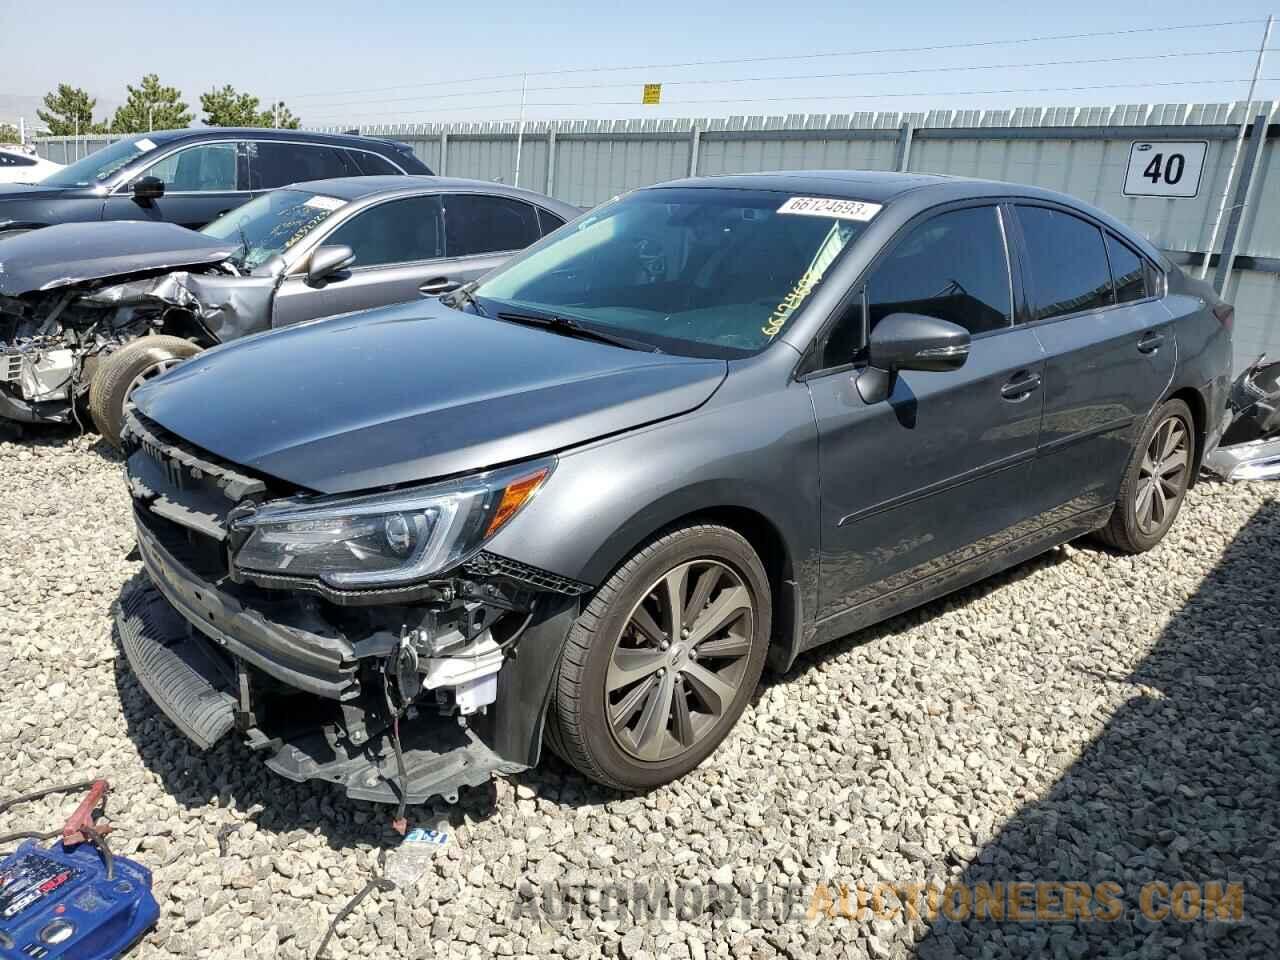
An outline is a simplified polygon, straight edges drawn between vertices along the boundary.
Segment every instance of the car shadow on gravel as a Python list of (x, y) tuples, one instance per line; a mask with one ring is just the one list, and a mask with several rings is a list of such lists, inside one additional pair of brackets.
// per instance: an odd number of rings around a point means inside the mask
[[(920, 958), (1032, 956), (1061, 957), (1272, 957), (1280, 940), (1280, 599), (1280, 504), (1269, 502), (1253, 515), (1191, 598), (1174, 614), (1152, 650), (1126, 680), (1136, 691), (1043, 799), (1026, 806), (985, 846), (940, 901), (942, 909), (917, 947)], [(1037, 908), (1035, 886), (1028, 896), (1030, 918), (1016, 921), (975, 917), (975, 886), (994, 887), (1015, 882), (1042, 884), (1048, 900)], [(1218, 916), (1231, 916), (1231, 883), (1243, 884), (1243, 919), (1208, 919), (1208, 884), (1219, 884)], [(1090, 885), (1075, 901), (1089, 904), (1090, 914), (1062, 918), (1066, 882)], [(1108, 911), (1097, 892), (1103, 882), (1113, 883), (1115, 920), (1098, 919)], [(1143, 889), (1151, 899), (1144, 910)]]

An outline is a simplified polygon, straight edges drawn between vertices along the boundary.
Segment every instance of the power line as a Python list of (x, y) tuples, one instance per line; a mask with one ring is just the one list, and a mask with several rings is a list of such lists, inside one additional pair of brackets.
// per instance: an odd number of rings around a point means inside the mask
[[(829, 91), (807, 95), (755, 98), (717, 98), (671, 101), (669, 106), (733, 103), (766, 103), (826, 100), (840, 101), (935, 96), (974, 96), (979, 95), (1091, 91), (1096, 90), (1154, 88), (1197, 85), (1217, 85), (1248, 82), (1249, 77), (1235, 78), (1165, 81), (1146, 81), (1127, 83), (1025, 88), (867, 93), (848, 95), (834, 95)], [(546, 107), (569, 108), (609, 106), (638, 106), (634, 100), (620, 101), (546, 102), (528, 102), (527, 107)], [(483, 110), (513, 108), (520, 105), (515, 103), (497, 104), (465, 104), (447, 107), (450, 110)], [(416, 114), (437, 112), (429, 108), (423, 110), (374, 112), (366, 116)], [(1260, 78), (1268, 82), (1279, 78)]]
[[(706, 85), (870, 77), (924, 74), (942, 72), (960, 72), (1025, 69), (1055, 66), (1072, 66), (1175, 59), (1188, 57), (1255, 54), (1257, 48), (1242, 48), (1230, 50), (1191, 51), (1129, 56), (1027, 62), (1011, 64), (986, 64), (816, 74), (759, 76), (717, 79), (699, 78), (663, 82), (665, 86)], [(337, 107), (420, 101), (425, 99), (440, 100), (459, 97), (481, 96), (520, 91), (520, 86), (382, 99), (327, 102), (313, 105), (317, 107)], [(614, 89), (634, 87), (635, 81), (617, 83), (532, 86), (526, 89), (531, 92), (589, 89)]]
[(710, 59), (679, 62), (567, 68), (554, 70), (524, 71), (378, 87), (319, 92), (301, 92), (287, 95), (293, 99), (324, 96), (339, 96), (381, 92), (512, 78), (637, 70), (678, 69), (691, 67), (790, 61), (887, 54), (923, 53), (947, 50), (984, 48), (1052, 41), (1094, 39), (1142, 34), (1223, 27), (1263, 23), (1263, 18), (1246, 19), (1069, 34), (1044, 35), (1011, 39), (974, 41), (913, 47), (867, 49), (741, 58)]

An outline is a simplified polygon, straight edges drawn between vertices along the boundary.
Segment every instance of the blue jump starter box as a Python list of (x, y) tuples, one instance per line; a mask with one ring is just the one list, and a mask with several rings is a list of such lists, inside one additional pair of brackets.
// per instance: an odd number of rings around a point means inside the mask
[(46, 849), (29, 840), (0, 863), (0, 960), (113, 960), (128, 950), (155, 924), (159, 911), (151, 891), (152, 881), (150, 870), (124, 857), (114, 857), (111, 878), (100, 852), (87, 842), (67, 850), (59, 841)]

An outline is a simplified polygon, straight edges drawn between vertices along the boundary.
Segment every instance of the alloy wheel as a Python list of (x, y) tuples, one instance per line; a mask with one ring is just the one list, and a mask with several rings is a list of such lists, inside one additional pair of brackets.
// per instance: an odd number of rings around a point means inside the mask
[(605, 705), (610, 730), (619, 746), (634, 758), (650, 762), (671, 760), (701, 742), (730, 708), (738, 694), (756, 636), (754, 601), (740, 574), (722, 562), (706, 559), (680, 564), (651, 585), (629, 616), (613, 648), (605, 680)]
[(133, 405), (131, 399), (134, 392), (142, 385), (158, 377), (180, 363), (183, 358), (173, 357), (166, 357), (149, 366), (140, 372), (129, 384), (125, 394), (125, 410), (131, 409)]
[(1185, 492), (1187, 475), (1190, 465), (1190, 436), (1187, 426), (1180, 417), (1172, 416), (1161, 423), (1154, 433), (1143, 456), (1136, 488), (1135, 517), (1139, 530), (1147, 536), (1158, 534), (1176, 510), (1178, 503)]

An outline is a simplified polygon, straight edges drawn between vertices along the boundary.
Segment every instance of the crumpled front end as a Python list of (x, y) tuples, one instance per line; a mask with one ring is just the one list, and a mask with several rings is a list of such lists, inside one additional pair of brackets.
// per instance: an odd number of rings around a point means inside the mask
[(559, 650), (586, 586), (481, 553), (459, 569), (388, 601), (384, 591), (371, 590), (338, 596), (294, 583), (256, 583), (230, 561), (240, 545), (234, 519), (264, 502), (301, 493), (268, 477), (255, 476), (191, 446), (135, 413), (126, 426), (127, 477), (134, 505), (138, 547), (151, 582), (123, 595), (116, 618), (120, 641), (135, 674), (154, 701), (192, 741), (205, 750), (234, 731), (276, 772), (296, 781), (318, 779), (340, 784), (353, 799), (417, 803), (439, 794), (452, 802), (460, 788), (526, 768), (537, 761), (543, 715)]
[(277, 281), (269, 277), (243, 277), (217, 271), (206, 273), (178, 271), (157, 276), (136, 277), (119, 282), (95, 280), (14, 296), (0, 295), (0, 416), (25, 423), (71, 423), (76, 417), (75, 402), (84, 400), (97, 368), (124, 344), (148, 334), (171, 333), (206, 347), (270, 327), (271, 298)]

